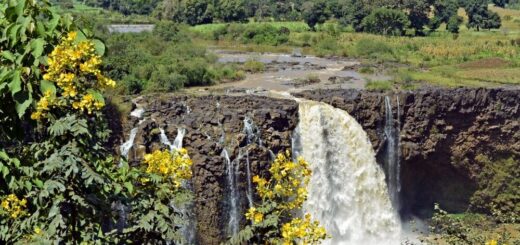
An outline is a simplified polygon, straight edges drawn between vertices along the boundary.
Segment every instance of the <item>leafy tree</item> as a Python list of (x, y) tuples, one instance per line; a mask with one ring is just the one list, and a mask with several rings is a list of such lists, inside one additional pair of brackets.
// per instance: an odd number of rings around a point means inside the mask
[(374, 10), (371, 14), (364, 18), (362, 22), (363, 30), (367, 32), (378, 34), (387, 35), (404, 35), (405, 29), (411, 24), (406, 14), (399, 10), (390, 9), (386, 8), (379, 8)]
[(214, 15), (210, 1), (206, 0), (186, 0), (184, 4), (184, 16), (185, 14), (184, 21), (188, 24), (193, 25), (211, 23), (213, 20)]
[(225, 22), (242, 22), (247, 20), (247, 18), (244, 0), (219, 0), (218, 2), (218, 6), (216, 12), (216, 16), (221, 20)]
[(327, 7), (327, 3), (323, 0), (318, 0), (316, 1), (310, 2), (306, 2), (304, 5), (302, 14), (304, 20), (309, 26), (312, 30), (315, 30), (315, 26), (318, 24), (322, 24), (323, 23), (329, 18), (330, 14), (328, 11)]
[(308, 164), (303, 158), (299, 158), (296, 162), (291, 161), (290, 152), (284, 153), (280, 153), (272, 164), (269, 170), (271, 177), (267, 179), (259, 176), (254, 176), (252, 181), (256, 184), (256, 191), (261, 200), (248, 210), (246, 217), (251, 223), (242, 230), (235, 236), (230, 239), (229, 244), (244, 244), (248, 242), (256, 244), (319, 244), (319, 242), (327, 237), (325, 229), (316, 221), (312, 221), (309, 214), (302, 215), (305, 217), (293, 217), (293, 214), (301, 209), (303, 204), (307, 198), (307, 186), (309, 182), (311, 173), (309, 169)]
[(488, 9), (488, 4), (487, 0), (467, 0), (465, 8), (466, 12), (468, 15), (468, 28), (475, 28), (478, 32), (481, 28), (484, 29), (495, 29), (500, 28), (501, 24), (501, 20), (499, 15), (493, 12)]
[(416, 35), (424, 35), (423, 30), (426, 25), (430, 23), (429, 15), (431, 10), (430, 6), (432, 6), (428, 0), (407, 0), (403, 6), (407, 13), (408, 13), (408, 17), (410, 21), (410, 27), (415, 29)]
[(492, 1), (496, 6), (504, 8), (509, 2), (509, 0), (492, 0)]
[(449, 21), (452, 17), (457, 15), (459, 4), (457, 0), (439, 0), (441, 1), (436, 1), (433, 3), (434, 11), (434, 17), (431, 19), (430, 23), (430, 27), (433, 31), (434, 30), (438, 29), (441, 24), (444, 23), (448, 23)]
[(343, 5), (342, 12), (343, 17), (339, 19), (343, 24), (350, 25), (358, 32), (363, 30), (362, 22), (364, 18), (370, 14), (371, 10), (371, 6), (362, 0), (347, 0), (347, 2)]
[(446, 28), (450, 33), (459, 33), (459, 28), (463, 21), (463, 18), (459, 16), (455, 15), (448, 20)]
[[(54, 12), (46, 1), (21, 1), (3, 2), (0, 6), (0, 24), (5, 31), (1, 40), (0, 95), (9, 102), (1, 105), (5, 123), (1, 128), (3, 132), (10, 132), (9, 127), (18, 126), (12, 123), (22, 118), (30, 122), (20, 129), (28, 135), (1, 135), (0, 162), (0, 243), (42, 244), (65, 243), (125, 243), (129, 238), (139, 243), (156, 243), (168, 241), (182, 242), (181, 229), (186, 216), (171, 206), (180, 207), (190, 201), (190, 192), (178, 184), (191, 177), (190, 161), (185, 150), (147, 155), (143, 165), (131, 168), (123, 161), (121, 167), (117, 167), (109, 149), (105, 147), (110, 134), (103, 112), (105, 104), (102, 91), (115, 86), (115, 82), (104, 75), (100, 65), (106, 47), (98, 40), (86, 37), (82, 31), (75, 28), (69, 17), (63, 17)], [(158, 166), (159, 162), (170, 167)], [(133, 209), (124, 208), (132, 205)], [(19, 97), (22, 92), (25, 96)]]

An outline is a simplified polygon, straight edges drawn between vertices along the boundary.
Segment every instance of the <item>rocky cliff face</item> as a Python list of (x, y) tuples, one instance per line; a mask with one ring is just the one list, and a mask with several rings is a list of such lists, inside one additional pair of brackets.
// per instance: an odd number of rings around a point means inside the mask
[[(194, 176), (192, 185), (195, 195), (194, 211), (197, 225), (197, 241), (201, 244), (217, 244), (226, 239), (229, 206), (228, 199), (229, 192), (226, 173), (226, 159), (221, 155), (225, 148), (229, 154), (229, 159), (239, 165), (238, 178), (238, 188), (240, 199), (240, 213), (244, 213), (247, 207), (246, 192), (246, 161), (249, 160), (252, 173), (259, 173), (267, 170), (271, 155), (291, 147), (291, 134), (297, 123), (297, 105), (294, 101), (282, 100), (253, 96), (236, 97), (232, 96), (211, 96), (195, 97), (162, 95), (139, 98), (136, 102), (146, 110), (142, 118), (129, 117), (129, 122), (125, 124), (126, 140), (131, 129), (137, 127), (138, 131), (133, 147), (129, 155), (130, 161), (137, 165), (144, 154), (160, 148), (168, 148), (165, 144), (161, 143), (160, 130), (164, 129), (164, 133), (172, 143), (181, 127), (187, 130), (182, 144), (189, 152), (194, 164), (193, 169)], [(250, 119), (259, 138), (248, 144), (247, 134), (244, 130), (244, 121), (246, 117)], [(243, 155), (246, 151), (250, 152), (247, 160)]]
[(476, 159), (480, 154), (492, 158), (504, 156), (520, 156), (520, 90), (457, 89), (435, 89), (410, 92), (389, 94), (376, 92), (345, 90), (322, 90), (304, 92), (297, 95), (305, 98), (324, 102), (347, 111), (357, 119), (367, 131), (380, 160), (384, 157), (385, 137), (383, 129), (385, 117), (384, 97), (389, 96), (393, 105), (394, 118), (397, 118), (397, 100), (400, 101), (399, 116), (401, 159), (401, 197), (403, 201), (402, 212), (422, 216), (431, 211), (434, 202), (440, 203), (445, 210), (459, 212), (467, 209), (469, 200), (476, 187), (476, 177), (482, 167)]
[[(476, 177), (482, 166), (475, 160), (480, 154), (491, 158), (514, 155), (520, 157), (520, 90), (457, 89), (453, 90), (434, 89), (390, 94), (355, 90), (318, 90), (299, 93), (294, 96), (323, 102), (347, 111), (357, 119), (367, 132), (378, 155), (378, 162), (383, 163), (385, 158), (386, 138), (384, 131), (385, 119), (385, 96), (389, 97), (392, 104), (394, 117), (400, 130), (402, 204), (401, 209), (403, 214), (426, 216), (436, 202), (449, 211), (464, 211), (476, 187)], [(197, 239), (200, 244), (217, 244), (227, 238), (227, 229), (229, 204), (228, 200), (229, 190), (226, 180), (226, 161), (221, 154), (225, 148), (229, 153), (231, 161), (238, 163), (238, 188), (240, 195), (240, 213), (244, 212), (247, 207), (246, 193), (247, 183), (245, 161), (249, 160), (253, 175), (267, 170), (272, 154), (291, 148), (291, 135), (298, 122), (298, 104), (293, 101), (248, 95), (238, 96), (184, 96), (162, 95), (141, 98), (138, 103), (146, 109), (142, 120), (131, 116), (124, 126), (125, 140), (132, 128), (137, 127), (138, 133), (130, 155), (130, 160), (137, 164), (144, 153), (166, 147), (160, 140), (160, 128), (172, 142), (179, 128), (185, 128), (184, 147), (188, 149), (193, 160), (195, 203), (194, 208), (198, 234)], [(244, 128), (246, 118), (250, 118), (256, 126), (259, 138), (251, 142)], [(244, 152), (249, 152), (248, 159), (244, 157)]]

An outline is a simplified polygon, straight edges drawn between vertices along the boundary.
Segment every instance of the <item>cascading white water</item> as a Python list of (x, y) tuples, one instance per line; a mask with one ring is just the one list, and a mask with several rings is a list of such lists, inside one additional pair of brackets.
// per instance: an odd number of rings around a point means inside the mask
[(131, 130), (130, 133), (128, 140), (121, 145), (120, 148), (121, 156), (122, 156), (127, 159), (128, 159), (129, 153), (134, 144), (135, 138), (138, 132), (138, 128), (136, 127)]
[(239, 230), (239, 222), (238, 201), (239, 201), (238, 196), (238, 190), (236, 180), (236, 172), (238, 168), (234, 166), (234, 162), (231, 161), (228, 153), (226, 149), (224, 149), (221, 154), (225, 161), (227, 174), (227, 179), (229, 190), (229, 206), (230, 204), (229, 212), (228, 233), (231, 235), (236, 235)]
[[(385, 95), (385, 125), (384, 129), (386, 140), (386, 158), (385, 171), (390, 198), (394, 208), (399, 211), (400, 204), (399, 202), (400, 188), (400, 175), (399, 132), (398, 127), (400, 126), (395, 124), (395, 122), (392, 109), (392, 105), (389, 97)], [(399, 103), (398, 106), (398, 119), (400, 114), (399, 109)]]
[[(251, 118), (245, 117), (243, 121), (244, 125), (243, 131), (246, 135), (246, 146), (256, 142), (257, 141), (258, 145), (262, 147), (262, 143), (259, 130), (256, 126)], [(246, 194), (247, 196), (249, 207), (253, 207), (253, 193), (251, 169), (249, 158), (249, 149), (246, 149), (246, 172), (248, 189)]]
[(325, 228), (332, 237), (323, 243), (336, 245), (349, 244), (366, 244), (383, 245), (400, 243), (400, 223), (391, 205), (385, 181), (383, 172), (376, 162), (374, 151), (366, 134), (356, 120), (346, 112), (323, 103), (307, 101), (299, 101), (299, 125), (294, 136), (294, 153), (304, 157), (311, 165), (313, 173), (309, 186), (309, 196), (304, 206), (304, 211), (311, 213)]
[(177, 131), (177, 135), (173, 143), (169, 141), (168, 137), (165, 132), (161, 127), (160, 132), (160, 139), (161, 143), (168, 146), (170, 150), (171, 151), (182, 148), (183, 145), (182, 142), (186, 132), (186, 129), (184, 128), (178, 128)]

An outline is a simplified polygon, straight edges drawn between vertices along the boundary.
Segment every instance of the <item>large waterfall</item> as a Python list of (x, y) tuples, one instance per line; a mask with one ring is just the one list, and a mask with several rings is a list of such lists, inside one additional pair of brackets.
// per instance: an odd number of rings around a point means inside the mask
[(304, 206), (304, 211), (311, 213), (315, 219), (319, 220), (332, 237), (323, 243), (336, 245), (347, 244), (400, 244), (400, 223), (390, 201), (383, 171), (376, 162), (374, 150), (361, 126), (346, 112), (323, 103), (307, 101), (299, 101), (299, 112), (300, 122), (294, 136), (294, 153), (304, 157), (311, 165), (313, 173), (309, 187), (309, 197)]

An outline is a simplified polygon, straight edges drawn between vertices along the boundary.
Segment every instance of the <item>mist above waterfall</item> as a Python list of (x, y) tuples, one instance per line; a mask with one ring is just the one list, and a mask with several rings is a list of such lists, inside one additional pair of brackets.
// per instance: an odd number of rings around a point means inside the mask
[(356, 120), (346, 112), (323, 103), (306, 101), (300, 101), (299, 109), (300, 121), (294, 136), (294, 153), (302, 156), (310, 163), (313, 173), (309, 187), (309, 197), (304, 206), (305, 211), (312, 214), (314, 218), (320, 221), (332, 238), (323, 243), (326, 244), (400, 244), (400, 223), (390, 201), (383, 171), (376, 162), (375, 154), (366, 134)]

